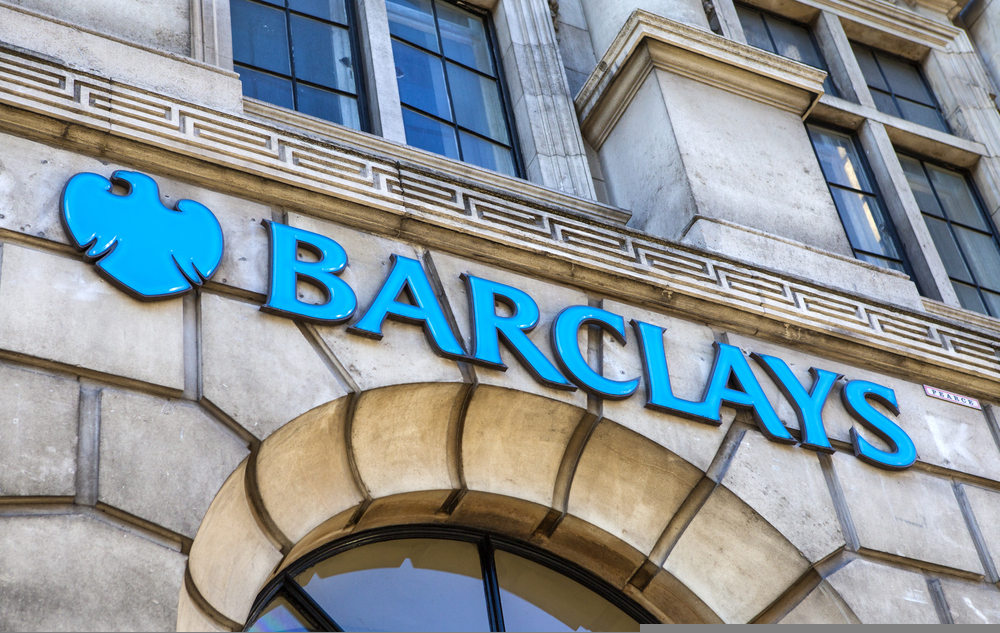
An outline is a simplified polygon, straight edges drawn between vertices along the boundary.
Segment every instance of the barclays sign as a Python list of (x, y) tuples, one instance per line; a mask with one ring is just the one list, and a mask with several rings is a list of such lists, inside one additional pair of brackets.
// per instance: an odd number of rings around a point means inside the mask
[[(527, 336), (540, 322), (539, 308), (531, 296), (515, 287), (463, 273), (469, 304), (471, 344), (467, 351), (451, 326), (420, 261), (393, 254), (389, 273), (371, 304), (360, 311), (354, 289), (339, 276), (349, 265), (348, 253), (334, 239), (265, 219), (269, 240), (269, 291), (262, 312), (325, 325), (347, 324), (347, 333), (379, 340), (386, 318), (421, 326), (432, 350), (442, 357), (504, 372), (507, 368), (500, 353), (501, 343), (543, 386), (570, 391), (580, 389), (605, 399), (630, 398), (644, 380), (646, 408), (720, 426), (723, 404), (750, 411), (762, 433), (770, 440), (822, 452), (835, 452), (825, 432), (822, 411), (840, 374), (812, 367), (810, 385), (803, 384), (781, 358), (753, 353), (749, 355), (780, 389), (798, 416), (801, 441), (792, 436), (779, 419), (740, 348), (715, 342), (715, 362), (700, 402), (681, 399), (673, 394), (662, 327), (589, 306), (569, 306), (561, 311), (550, 326), (554, 362)], [(140, 300), (159, 300), (182, 294), (210, 279), (220, 265), (224, 246), (221, 228), (211, 211), (197, 202), (181, 200), (172, 211), (161, 204), (156, 181), (142, 173), (117, 171), (110, 180), (93, 173), (76, 174), (66, 185), (62, 199), (62, 222), (72, 242), (107, 280)], [(873, 402), (898, 417), (899, 409), (894, 390), (868, 381), (850, 380), (840, 390), (842, 404), (858, 423), (883, 441), (888, 451), (873, 445), (853, 428), (850, 433), (856, 457), (884, 469), (904, 469), (916, 462), (916, 448), (908, 435)], [(623, 346), (638, 345), (644, 374), (620, 381), (607, 378), (590, 366), (577, 341), (581, 327), (598, 326)], [(300, 301), (295, 288), (303, 280), (323, 291), (325, 302), (318, 304)], [(300, 249), (310, 252), (317, 261), (304, 261), (297, 256)], [(114, 184), (125, 187), (125, 196), (113, 193)], [(510, 315), (498, 314), (497, 303), (503, 304)], [(630, 344), (629, 330), (637, 341)]]

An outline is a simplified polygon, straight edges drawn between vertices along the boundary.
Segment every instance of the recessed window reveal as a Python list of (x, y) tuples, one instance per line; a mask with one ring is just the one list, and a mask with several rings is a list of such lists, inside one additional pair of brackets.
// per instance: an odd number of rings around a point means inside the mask
[[(788, 444), (800, 443), (783, 425), (739, 347), (716, 342), (714, 365), (700, 401), (686, 400), (673, 395), (662, 327), (632, 319), (626, 328), (625, 317), (591, 306), (570, 306), (562, 310), (550, 326), (554, 364), (527, 335), (540, 323), (539, 307), (527, 293), (502, 283), (464, 274), (470, 307), (471, 349), (467, 352), (449, 323), (420, 261), (393, 254), (390, 272), (370, 306), (347, 329), (348, 333), (380, 340), (386, 318), (421, 326), (432, 350), (441, 356), (495, 370), (507, 371), (499, 351), (501, 342), (541, 385), (574, 392), (577, 388), (606, 399), (627, 399), (638, 389), (641, 377), (646, 381), (645, 407), (711, 425), (720, 425), (722, 405), (749, 410), (762, 433), (772, 441)], [(270, 240), (270, 280), (268, 298), (261, 311), (326, 325), (350, 322), (359, 310), (355, 291), (338, 276), (348, 265), (348, 254), (338, 242), (312, 232), (265, 220)], [(858, 423), (883, 441), (890, 450), (881, 450), (851, 428), (851, 437), (856, 457), (876, 467), (893, 470), (905, 469), (916, 461), (916, 449), (910, 437), (872, 402), (877, 403), (894, 416), (899, 416), (899, 406), (893, 389), (863, 380), (849, 380), (841, 389), (842, 405)], [(777, 385), (798, 415), (802, 447), (822, 452), (834, 453), (824, 427), (822, 411), (840, 374), (811, 367), (812, 385), (804, 385), (781, 358), (753, 353), (749, 355)], [(578, 343), (579, 329), (594, 325), (611, 335), (622, 346), (629, 345), (628, 330), (634, 331), (644, 368), (643, 375), (619, 381), (605, 377), (589, 365)], [(299, 300), (295, 285), (302, 280), (322, 290), (327, 301), (319, 305)], [(296, 254), (300, 248), (312, 253), (318, 261), (301, 261)], [(505, 305), (511, 315), (497, 314), (497, 302)]]

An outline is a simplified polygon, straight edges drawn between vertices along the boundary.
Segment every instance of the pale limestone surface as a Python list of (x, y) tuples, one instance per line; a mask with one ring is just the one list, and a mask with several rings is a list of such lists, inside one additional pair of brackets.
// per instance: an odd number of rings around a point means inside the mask
[[(423, 382), (461, 382), (463, 377), (455, 361), (442, 358), (436, 355), (423, 332), (423, 327), (386, 318), (383, 324), (383, 338), (379, 341), (347, 332), (345, 325), (329, 326), (318, 326), (317, 331), (358, 386), (363, 391), (387, 385)], [(289, 213), (289, 225), (330, 237), (341, 245), (348, 254), (348, 266), (339, 277), (351, 286), (357, 296), (358, 306), (352, 323), (360, 319), (373, 301), (390, 271), (390, 255), (395, 254), (421, 261), (422, 252), (410, 245), (344, 228), (330, 223)]]
[(963, 488), (972, 510), (990, 556), (995, 566), (1000, 565), (1000, 493), (964, 483)]
[(2, 268), (0, 272), (0, 347), (7, 350), (179, 390), (184, 387), (182, 312), (182, 301), (143, 303), (133, 299), (99, 277), (91, 266), (75, 259), (5, 243), (2, 250)]
[(201, 298), (203, 396), (257, 437), (263, 439), (287, 422), (317, 406), (343, 396), (348, 393), (292, 320), (262, 313), (256, 305), (204, 292)]
[(646, 554), (650, 552), (669, 521), (701, 477), (701, 471), (656, 443), (605, 419), (594, 430), (582, 454), (574, 475), (567, 511), (605, 530)]
[(744, 437), (721, 483), (733, 492), (776, 528), (811, 562), (817, 562), (845, 545), (835, 507), (818, 459), (813, 451), (768, 441), (761, 433), (748, 432)]
[[(575, 305), (588, 305), (588, 296), (579, 290), (546, 282), (540, 279), (525, 276), (433, 251), (431, 255), (450, 307), (464, 338), (467, 351), (471, 350), (471, 322), (469, 316), (469, 300), (464, 283), (459, 276), (464, 273), (517, 288), (526, 293), (536, 302), (539, 310), (539, 323), (528, 336), (545, 356), (555, 365), (550, 338), (551, 323), (563, 309)], [(483, 367), (475, 367), (476, 375), (480, 383), (505, 387), (528, 393), (533, 393), (581, 407), (586, 407), (587, 397), (583, 390), (569, 391), (548, 388), (538, 383), (501, 341), (500, 354), (508, 368), (505, 372)], [(581, 350), (588, 350), (588, 335), (584, 327), (577, 338)], [(497, 314), (510, 314), (505, 307), (497, 307)]]
[[(623, 401), (604, 401), (603, 407), (604, 416), (658, 443), (703, 471), (708, 469), (735, 416), (735, 410), (724, 406), (721, 411), (722, 426), (718, 427), (685, 419), (669, 414), (644, 408), (647, 387), (644, 376), (635, 394)], [(610, 300), (603, 300), (603, 308), (607, 311), (623, 316), (627, 323), (631, 318), (664, 328), (664, 348), (674, 396), (700, 403), (712, 369), (714, 358), (714, 335), (709, 327)], [(609, 336), (604, 334), (603, 361), (604, 376), (616, 380), (626, 380), (644, 375), (641, 357), (641, 347), (633, 329), (627, 325), (627, 345), (623, 347)]]
[(939, 623), (938, 617), (924, 577), (920, 574), (860, 559), (853, 561), (826, 579), (863, 624), (889, 623), (905, 624), (910, 623)]
[(809, 562), (774, 527), (727, 489), (719, 487), (712, 494), (684, 532), (663, 566), (696, 594), (727, 623), (748, 622), (777, 598), (809, 568)]
[(217, 623), (209, 619), (197, 608), (184, 587), (181, 588), (177, 609), (177, 616), (176, 631), (197, 632), (205, 631), (214, 632), (220, 632), (229, 630), (220, 627)]
[(950, 482), (916, 470), (892, 472), (869, 466), (851, 455), (839, 452), (832, 456), (834, 469), (841, 484), (857, 533), (861, 548), (874, 550), (977, 574), (983, 574), (982, 565), (962, 515)]
[(617, 2), (609, 2), (605, 0), (581, 0), (584, 15), (589, 26), (594, 50), (598, 59), (602, 57), (632, 12), (638, 8), (657, 15), (669, 16), (671, 19), (709, 31), (709, 25), (702, 3), (696, 0), (629, 0)]
[(824, 580), (790, 612), (778, 622), (782, 624), (855, 624), (859, 623), (858, 619), (830, 585)]
[(174, 630), (177, 613), (177, 597), (184, 573), (185, 555), (87, 515), (52, 514), (46, 515), (0, 517), (0, 547), (3, 563), (0, 579), (0, 628), (5, 630), (34, 631), (128, 630), (149, 631)]
[(99, 500), (103, 502), (193, 539), (210, 503), (227, 477), (248, 454), (246, 446), (232, 433), (194, 404), (105, 388), (101, 393)]
[(941, 587), (948, 605), (953, 621), (957, 624), (961, 623), (976, 624), (1000, 624), (1000, 590), (994, 585), (987, 583), (974, 583), (953, 579), (941, 578)]
[(56, 376), (2, 363), (0, 367), (0, 496), (74, 496), (77, 452), (79, 385), (77, 381), (61, 376)]

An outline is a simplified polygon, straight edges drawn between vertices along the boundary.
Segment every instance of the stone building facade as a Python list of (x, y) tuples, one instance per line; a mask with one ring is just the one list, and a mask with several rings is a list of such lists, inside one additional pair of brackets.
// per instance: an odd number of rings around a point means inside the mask
[[(294, 21), (314, 15), (279, 0), (0, 0), (0, 628), (19, 630), (240, 630), (260, 614), (262, 592), (311, 551), (404, 526), (485, 533), (558, 561), (649, 622), (1000, 622), (1000, 218), (1000, 0), (916, 0), (471, 0), (432, 6), (482, 23), (492, 65), (474, 75), (498, 95), (488, 130), (455, 107), (434, 119), (416, 102), (401, 55), (413, 37), (398, 12), (432, 4), (415, 0), (349, 0), (342, 17), (322, 22), (350, 36), (350, 52), (316, 66), (350, 65), (353, 87), (328, 90), (355, 119), (308, 114), (309, 57), (293, 44), (289, 102), (262, 82), (287, 79), (247, 49), (245, 11), (276, 11)], [(211, 209), (226, 241), (221, 263), (184, 296), (140, 302), (95, 265), (68, 224), (66, 184), (81, 172), (109, 178), (118, 170), (150, 175), (166, 208), (188, 199)], [(306, 241), (295, 261), (313, 264), (319, 243), (341, 245), (347, 260), (324, 284), (303, 273), (280, 309), (275, 282), (296, 264), (277, 253), (277, 225)], [(504, 287), (487, 316), (503, 319), (537, 305), (537, 328), (485, 329), (475, 279)], [(414, 120), (438, 121), (462, 153), (420, 145)], [(309, 311), (344, 296), (345, 283), (357, 298), (353, 314), (323, 321)], [(438, 25), (449, 101), (459, 103), (458, 74)], [(403, 261), (410, 271), (404, 290), (387, 291)], [(507, 369), (490, 360), (488, 334)], [(360, 322), (382, 308), (374, 329)]]

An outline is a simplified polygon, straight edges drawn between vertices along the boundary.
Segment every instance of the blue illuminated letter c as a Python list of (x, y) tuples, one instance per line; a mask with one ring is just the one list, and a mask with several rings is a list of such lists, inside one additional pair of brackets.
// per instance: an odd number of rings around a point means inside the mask
[(614, 336), (621, 345), (626, 345), (626, 334), (624, 318), (599, 308), (587, 306), (573, 306), (563, 310), (552, 323), (551, 337), (556, 358), (562, 370), (586, 391), (600, 397), (617, 400), (629, 397), (638, 388), (639, 378), (623, 381), (608, 379), (590, 367), (580, 350), (578, 338), (579, 328), (592, 324), (597, 325)]

